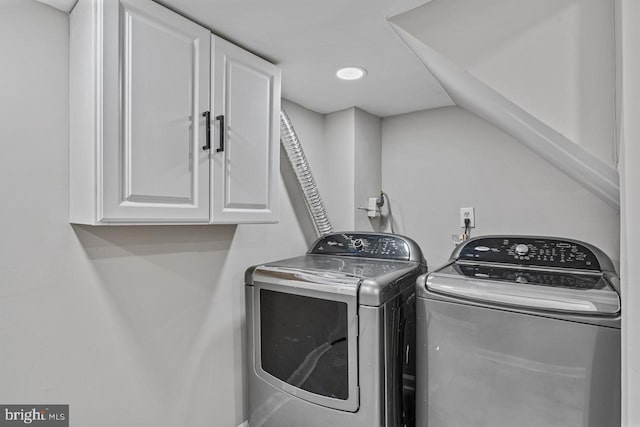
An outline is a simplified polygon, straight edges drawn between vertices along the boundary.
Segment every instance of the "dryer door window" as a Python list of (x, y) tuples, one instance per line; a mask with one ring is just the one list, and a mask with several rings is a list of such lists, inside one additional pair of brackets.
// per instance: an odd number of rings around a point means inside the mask
[(328, 407), (355, 412), (359, 405), (357, 378), (357, 306), (355, 296), (336, 294), (273, 284), (261, 283), (254, 287), (256, 299), (254, 318), (254, 330), (255, 368), (258, 375), (266, 381), (299, 398)]
[(348, 355), (347, 304), (343, 302), (314, 298), (262, 289), (260, 294), (261, 306), (260, 318), (261, 328), (260, 344), (262, 357), (261, 364), (264, 371), (293, 386), (319, 395), (337, 399), (345, 400), (349, 397), (348, 382)]

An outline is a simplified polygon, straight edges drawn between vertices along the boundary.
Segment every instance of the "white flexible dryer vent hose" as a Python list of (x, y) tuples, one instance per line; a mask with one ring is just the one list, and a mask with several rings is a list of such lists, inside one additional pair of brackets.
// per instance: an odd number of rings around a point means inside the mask
[(294, 171), (303, 194), (305, 202), (317, 232), (319, 236), (331, 233), (333, 229), (328, 217), (316, 183), (310, 169), (303, 150), (292, 123), (285, 111), (281, 108), (280, 113), (280, 139)]

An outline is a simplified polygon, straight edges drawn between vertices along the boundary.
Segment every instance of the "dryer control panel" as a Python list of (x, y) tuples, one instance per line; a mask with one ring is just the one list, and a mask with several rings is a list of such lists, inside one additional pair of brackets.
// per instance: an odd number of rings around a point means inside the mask
[(566, 240), (529, 237), (507, 236), (509, 237), (491, 237), (474, 239), (464, 244), (459, 250), (457, 258), (461, 260), (491, 262), (559, 268), (570, 268), (588, 270), (600, 270), (600, 265), (594, 252), (579, 242)]
[(349, 256), (356, 256), (368, 258), (377, 258), (395, 260), (408, 261), (412, 260), (411, 257), (410, 242), (399, 236), (383, 234), (351, 233), (337, 233), (324, 236), (317, 240), (309, 252), (311, 254), (319, 254)]

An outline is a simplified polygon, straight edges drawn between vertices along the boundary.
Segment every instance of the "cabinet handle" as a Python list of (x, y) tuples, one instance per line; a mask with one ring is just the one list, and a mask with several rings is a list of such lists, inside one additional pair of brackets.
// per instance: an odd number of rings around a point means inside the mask
[(224, 150), (224, 138), (225, 128), (224, 115), (220, 115), (216, 116), (216, 120), (219, 120), (220, 124), (219, 129), (219, 133), (220, 143), (219, 148), (216, 149), (216, 152), (223, 152)]
[(207, 112), (202, 113), (202, 116), (205, 117), (205, 125), (206, 139), (206, 143), (207, 144), (202, 147), (203, 150), (209, 150), (211, 146), (210, 123), (210, 111), (205, 111)]

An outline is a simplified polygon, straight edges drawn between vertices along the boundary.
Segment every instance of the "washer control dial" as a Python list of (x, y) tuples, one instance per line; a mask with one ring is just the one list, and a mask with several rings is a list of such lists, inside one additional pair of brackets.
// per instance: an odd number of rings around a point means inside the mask
[(518, 255), (523, 256), (524, 256), (529, 252), (529, 248), (527, 245), (523, 244), (519, 244), (515, 247), (515, 251)]

